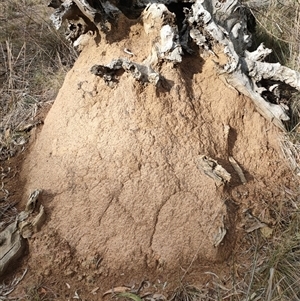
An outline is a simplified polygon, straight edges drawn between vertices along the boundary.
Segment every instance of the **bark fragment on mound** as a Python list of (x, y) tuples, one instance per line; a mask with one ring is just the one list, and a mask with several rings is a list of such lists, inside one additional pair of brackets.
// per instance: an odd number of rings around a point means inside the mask
[(8, 270), (17, 265), (19, 258), (25, 255), (26, 244), (25, 240), (31, 237), (33, 233), (35, 233), (39, 231), (45, 220), (45, 213), (44, 208), (41, 204), (38, 215), (37, 213), (33, 218), (33, 214), (37, 206), (37, 200), (40, 193), (40, 190), (34, 190), (29, 197), (25, 210), (18, 214), (15, 221), (7, 226), (4, 230), (0, 232), (0, 277), (4, 275)]

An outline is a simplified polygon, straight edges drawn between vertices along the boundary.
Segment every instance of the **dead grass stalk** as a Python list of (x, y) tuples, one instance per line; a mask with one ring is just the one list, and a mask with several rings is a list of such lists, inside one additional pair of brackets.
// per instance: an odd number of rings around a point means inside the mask
[(22, 149), (28, 139), (28, 135), (24, 128), (28, 130), (28, 126), (36, 121), (39, 108), (47, 106), (54, 99), (57, 92), (62, 83), (65, 74), (72, 65), (77, 55), (74, 49), (68, 45), (62, 33), (57, 32), (46, 19), (48, 19), (50, 12), (43, 1), (25, 1), (9, 0), (0, 2), (0, 10), (4, 14), (0, 16), (1, 24), (3, 29), (0, 33), (0, 92), (2, 96), (0, 102), (0, 160), (4, 160), (14, 155), (17, 151)]

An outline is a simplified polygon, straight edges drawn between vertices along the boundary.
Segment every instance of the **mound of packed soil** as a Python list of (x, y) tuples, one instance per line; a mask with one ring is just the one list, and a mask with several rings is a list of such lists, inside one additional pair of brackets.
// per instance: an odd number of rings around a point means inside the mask
[[(126, 56), (135, 62), (141, 63), (151, 51), (152, 42), (144, 31), (140, 23), (122, 29), (128, 34), (107, 42), (104, 37), (98, 44), (91, 40), (67, 76), (58, 96), (45, 121), (43, 128), (33, 141), (31, 150), (23, 165), (22, 176), (26, 183), (24, 196), (34, 189), (43, 189), (42, 201), (48, 214), (47, 224), (29, 243), (31, 269), (48, 274), (56, 267), (63, 267), (66, 275), (72, 275), (76, 270), (72, 256), (85, 263), (90, 256), (97, 261), (98, 276), (111, 277), (115, 284), (123, 274), (129, 279), (137, 274), (149, 275), (157, 270), (167, 273), (177, 272), (183, 274), (182, 267), (205, 265), (211, 262), (222, 262), (230, 255), (237, 237), (236, 224), (239, 205), (257, 203), (277, 185), (283, 171), (277, 140), (277, 129), (262, 118), (256, 111), (251, 101), (223, 83), (219, 78), (215, 69), (215, 56), (202, 57), (197, 53), (183, 57), (182, 63), (175, 65), (164, 61), (156, 68), (166, 80), (162, 87), (138, 82), (128, 73), (120, 74), (117, 84), (109, 88), (103, 79), (92, 74), (89, 69), (95, 64), (107, 64), (113, 59)], [(231, 182), (224, 187), (219, 185), (199, 168), (198, 160), (201, 155), (207, 155), (223, 166), (232, 176)], [(243, 185), (229, 162), (229, 156), (233, 156), (245, 173), (247, 184)], [(130, 49), (134, 56), (124, 53), (124, 48)], [(225, 237), (218, 242), (218, 236), (225, 232)]]

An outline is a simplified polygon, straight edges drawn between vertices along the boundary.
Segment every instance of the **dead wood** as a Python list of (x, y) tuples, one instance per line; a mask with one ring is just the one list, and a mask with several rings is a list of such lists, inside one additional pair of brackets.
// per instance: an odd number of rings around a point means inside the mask
[[(66, 19), (69, 23), (69, 30), (68, 39), (76, 43), (77, 38), (91, 30), (107, 35), (109, 22), (111, 29), (114, 25), (114, 20), (127, 9), (138, 13), (142, 7), (144, 11), (141, 15), (146, 33), (153, 30), (153, 22), (160, 24), (160, 34), (153, 42), (155, 46), (146, 61), (137, 63), (133, 66), (141, 66), (145, 69), (154, 68), (161, 61), (165, 60), (180, 64), (182, 55), (193, 52), (191, 45), (193, 40), (198, 46), (200, 52), (208, 52), (216, 57), (216, 64), (225, 81), (241, 93), (251, 98), (260, 113), (267, 119), (283, 130), (285, 129), (284, 121), (289, 120), (288, 112), (289, 107), (280, 100), (280, 91), (273, 97), (265, 97), (274, 94), (275, 90), (262, 84), (262, 79), (267, 79), (275, 84), (283, 83), (300, 91), (300, 77), (299, 73), (278, 63), (274, 64), (268, 63), (263, 60), (272, 52), (261, 44), (253, 53), (247, 50), (251, 45), (255, 22), (251, 12), (239, 0), (228, 0), (224, 1), (212, 0), (181, 1), (171, 0), (162, 0), (158, 3), (148, 0), (134, 0), (125, 2), (119, 1), (66, 0), (60, 4), (60, 1), (51, 1), (49, 5), (56, 8), (51, 18), (56, 28), (60, 27)], [(221, 44), (227, 62), (221, 64), (218, 60), (220, 54), (215, 50)], [(179, 5), (175, 13), (170, 12), (168, 8), (170, 4)], [(179, 16), (183, 14), (185, 16), (183, 21)], [(270, 100), (276, 98), (276, 102)]]

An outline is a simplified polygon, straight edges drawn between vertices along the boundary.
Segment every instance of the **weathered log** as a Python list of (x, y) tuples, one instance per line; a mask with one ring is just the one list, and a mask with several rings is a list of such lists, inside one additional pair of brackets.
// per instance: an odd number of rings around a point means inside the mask
[(22, 256), (25, 248), (25, 241), (21, 235), (17, 227), (17, 222), (14, 222), (5, 228), (0, 234), (0, 276), (2, 276), (10, 267), (14, 265), (17, 260)]
[(45, 211), (43, 206), (41, 205), (39, 209), (39, 213), (37, 215), (33, 216), (37, 204), (37, 200), (42, 190), (34, 190), (30, 195), (24, 211), (20, 212), (16, 218), (16, 220), (5, 228), (0, 234), (0, 276), (2, 276), (6, 271), (17, 263), (18, 259), (24, 255), (26, 246), (26, 239), (30, 238), (34, 232), (38, 232), (45, 221), (46, 215)]
[[(240, 92), (251, 98), (261, 114), (280, 128), (285, 129), (283, 121), (289, 120), (287, 106), (282, 104), (279, 97), (278, 102), (273, 103), (265, 96), (264, 92), (271, 94), (276, 90), (263, 86), (262, 79), (269, 79), (273, 84), (284, 83), (300, 91), (300, 74), (292, 69), (282, 66), (278, 63), (273, 64), (263, 61), (272, 51), (262, 45), (252, 52), (248, 51), (252, 41), (251, 36), (255, 22), (250, 10), (238, 0), (201, 0), (189, 1), (163, 0), (159, 1), (145, 0), (134, 0), (125, 2), (119, 1), (65, 0), (51, 17), (55, 27), (59, 28), (64, 20), (69, 19), (69, 29), (71, 33), (67, 37), (78, 45), (76, 41), (80, 36), (90, 30), (99, 30), (99, 34), (108, 29), (105, 24), (110, 21), (112, 29), (114, 20), (121, 12), (127, 4), (129, 10), (138, 12), (141, 7), (145, 8), (141, 16), (146, 33), (153, 29), (153, 22), (160, 22), (160, 31), (157, 35), (152, 52), (144, 62), (135, 62), (141, 66), (154, 69), (159, 61), (166, 60), (176, 63), (180, 63), (184, 52), (192, 52), (192, 40), (197, 44), (201, 52), (208, 52), (218, 57), (216, 47), (222, 46), (226, 61), (223, 65), (217, 64), (220, 73), (227, 83), (231, 85)], [(183, 21), (174, 13), (169, 12), (168, 6), (178, 4), (177, 14), (179, 10), (185, 17)], [(54, 7), (60, 4), (56, 0)]]

